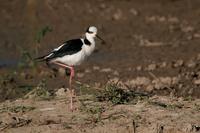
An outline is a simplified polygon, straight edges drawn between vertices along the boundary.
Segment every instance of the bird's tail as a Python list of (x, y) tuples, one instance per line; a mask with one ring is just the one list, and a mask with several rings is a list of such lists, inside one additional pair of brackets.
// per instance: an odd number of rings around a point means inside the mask
[(46, 57), (45, 59), (46, 55), (43, 56), (39, 56), (41, 57), (34, 58), (34, 60), (39, 62), (46, 61)]

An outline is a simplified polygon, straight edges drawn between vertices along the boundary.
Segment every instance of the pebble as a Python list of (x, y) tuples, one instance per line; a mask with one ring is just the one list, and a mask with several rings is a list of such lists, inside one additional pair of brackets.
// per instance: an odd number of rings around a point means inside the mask
[(191, 60), (187, 62), (186, 65), (186, 66), (190, 68), (194, 68), (196, 65), (196, 63), (192, 60)]
[(112, 20), (118, 20), (122, 19), (122, 15), (123, 17), (122, 12), (119, 8), (115, 13), (114, 13), (112, 18), (114, 19)]
[(169, 17), (168, 20), (168, 22), (173, 23), (179, 23), (179, 19), (176, 17)]
[(98, 66), (93, 66), (93, 70), (100, 70), (100, 67)]
[(86, 69), (85, 72), (86, 73), (90, 73), (92, 71), (90, 69)]
[(127, 81), (126, 85), (127, 84), (131, 86), (145, 86), (151, 83), (150, 79), (146, 77), (136, 77), (138, 78)]
[(131, 8), (130, 11), (130, 13), (134, 15), (134, 16), (138, 16), (138, 14), (139, 14), (137, 10), (133, 8)]
[(75, 75), (79, 78), (80, 78), (84, 77), (84, 73), (78, 73)]
[(146, 88), (146, 91), (150, 92), (154, 90), (154, 86), (151, 84), (152, 85), (148, 85)]
[(200, 85), (200, 79), (197, 79), (193, 81), (194, 84), (199, 85)]
[(55, 93), (57, 97), (64, 96), (66, 96), (66, 92), (65, 88), (62, 88), (58, 89)]
[(107, 72), (105, 73), (110, 72), (113, 70), (110, 68), (104, 68), (100, 70), (102, 71), (100, 72)]
[(151, 64), (149, 65), (148, 65), (147, 69), (148, 71), (152, 71), (156, 69), (157, 65), (156, 67), (156, 64)]
[(118, 71), (114, 71), (113, 74), (113, 75), (118, 76), (119, 76), (119, 72)]
[(137, 71), (141, 71), (142, 70), (142, 66), (137, 66), (136, 69)]
[(160, 64), (160, 68), (164, 68), (167, 67), (167, 63), (166, 62), (163, 62)]
[(175, 61), (173, 65), (175, 68), (178, 67), (183, 66), (184, 65), (184, 61), (180, 59), (180, 60)]
[(187, 132), (192, 132), (193, 128), (192, 124), (187, 123), (189, 124), (184, 125), (182, 129), (182, 131)]

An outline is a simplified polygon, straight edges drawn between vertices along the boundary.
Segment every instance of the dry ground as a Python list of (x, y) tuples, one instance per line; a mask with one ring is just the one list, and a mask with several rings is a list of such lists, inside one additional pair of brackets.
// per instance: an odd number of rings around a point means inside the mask
[(137, 100), (137, 102), (133, 104), (132, 103), (121, 105), (113, 105), (109, 102), (99, 102), (95, 101), (91, 95), (83, 95), (78, 97), (79, 100), (75, 102), (77, 110), (73, 112), (69, 111), (68, 104), (66, 97), (61, 98), (61, 97), (49, 100), (19, 99), (13, 102), (7, 101), (0, 104), (0, 128), (1, 132), (10, 133), (64, 133), (68, 132), (73, 133), (78, 133), (82, 132), (91, 133), (108, 133), (112, 132), (119, 133), (123, 132), (126, 133), (156, 133), (160, 132), (169, 133), (193, 133), (200, 132), (200, 120), (200, 107), (199, 100), (195, 100), (179, 98), (173, 98), (162, 96), (154, 96), (149, 98)]

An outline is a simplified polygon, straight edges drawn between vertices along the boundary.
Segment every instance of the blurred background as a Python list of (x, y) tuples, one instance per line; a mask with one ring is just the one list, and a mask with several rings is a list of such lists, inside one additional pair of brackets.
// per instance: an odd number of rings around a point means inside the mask
[(94, 0), (41, 0), (9, 0), (5, 1), (1, 1), (0, 8), (0, 81), (0, 101), (21, 97), (43, 81), (49, 90), (54, 91), (62, 87), (68, 87), (68, 81), (64, 76), (55, 74), (42, 63), (36, 63), (31, 59), (45, 54), (66, 40), (82, 36), (88, 26), (93, 25), (98, 27), (98, 33), (108, 44), (102, 45), (97, 41), (96, 49), (93, 55), (84, 63), (80, 66), (75, 68), (77, 72), (75, 79), (78, 83), (98, 88), (102, 87), (109, 81), (119, 82), (128, 87), (140, 91), (162, 95), (170, 95), (190, 97), (199, 97), (200, 92), (199, 88), (200, 82), (200, 13), (200, 0)]

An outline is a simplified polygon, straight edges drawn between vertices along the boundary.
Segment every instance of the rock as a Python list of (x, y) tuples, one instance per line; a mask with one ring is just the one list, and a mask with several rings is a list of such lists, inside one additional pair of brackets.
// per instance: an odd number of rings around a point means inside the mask
[(193, 81), (194, 84), (199, 85), (200, 85), (200, 79), (197, 79)]
[(55, 92), (56, 96), (60, 97), (61, 96), (66, 96), (66, 92), (65, 88), (61, 88), (59, 89)]
[(172, 83), (172, 78), (168, 77), (160, 77), (160, 82), (161, 82), (166, 85), (170, 86)]
[(175, 61), (173, 65), (175, 68), (178, 67), (183, 66), (184, 65), (184, 61), (180, 59), (180, 60)]
[(182, 26), (181, 28), (182, 32), (185, 32), (186, 33), (194, 31), (194, 27), (190, 26)]
[(196, 33), (192, 36), (195, 38), (200, 38), (200, 33)]
[(86, 73), (91, 73), (91, 70), (90, 69), (86, 69), (85, 72)]
[(173, 23), (179, 23), (179, 19), (176, 17), (168, 17), (168, 22)]
[(166, 20), (167, 19), (163, 16), (159, 16), (161, 17), (157, 17), (157, 20), (160, 22), (165, 22)]
[(93, 70), (100, 70), (100, 67), (98, 66), (93, 66)]
[(148, 65), (147, 69), (148, 71), (152, 71), (156, 69), (157, 65), (155, 64), (152, 64)]
[(172, 77), (171, 85), (172, 84), (173, 85), (178, 84), (178, 83), (180, 80), (180, 78), (176, 77)]
[(78, 73), (75, 75), (79, 78), (80, 78), (84, 77), (84, 73)]
[(139, 14), (137, 10), (133, 8), (131, 8), (130, 11), (130, 13), (134, 15), (134, 16), (138, 16), (138, 14)]
[(159, 90), (160, 89), (164, 88), (166, 85), (165, 85), (158, 79), (156, 79), (151, 82), (154, 84), (154, 88)]
[(118, 20), (122, 19), (122, 15), (123, 17), (122, 12), (119, 8), (115, 13), (114, 13), (112, 18), (114, 19), (112, 20)]
[(163, 68), (167, 67), (167, 63), (166, 62), (162, 62), (159, 67), (162, 68)]
[(198, 60), (200, 60), (200, 53), (199, 53), (196, 58)]
[(190, 68), (194, 68), (196, 65), (196, 63), (192, 60), (191, 60), (187, 62), (186, 65), (186, 66)]
[(190, 125), (189, 123), (185, 125), (184, 125), (182, 129), (182, 131), (187, 132), (188, 133), (193, 131), (193, 127), (191, 123)]
[(155, 47), (164, 45), (164, 43), (162, 42), (155, 42), (145, 39), (141, 39), (139, 45), (142, 46), (151, 47)]
[(165, 87), (169, 87), (173, 85), (178, 83), (179, 79), (176, 77), (171, 77), (173, 78), (169, 77), (159, 77), (159, 78), (152, 81), (152, 83), (156, 89), (161, 89)]
[(137, 86), (146, 86), (151, 83), (150, 79), (146, 77), (137, 77), (137, 78), (126, 82), (127, 85), (134, 86), (134, 87)]
[(101, 72), (106, 72), (107, 73), (112, 71), (112, 69), (110, 68), (105, 68), (101, 69)]
[(113, 75), (118, 76), (119, 76), (119, 72), (118, 71), (114, 71), (113, 74)]
[(154, 86), (151, 84), (152, 85), (148, 85), (146, 88), (146, 91), (150, 92), (154, 90)]
[(144, 19), (148, 22), (155, 22), (156, 20), (156, 16), (149, 16)]
[(137, 66), (136, 69), (137, 71), (141, 71), (142, 70), (142, 66)]

